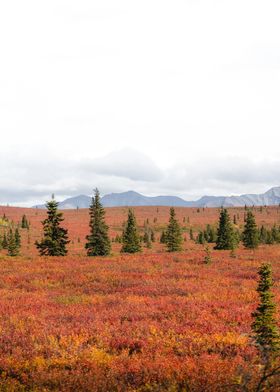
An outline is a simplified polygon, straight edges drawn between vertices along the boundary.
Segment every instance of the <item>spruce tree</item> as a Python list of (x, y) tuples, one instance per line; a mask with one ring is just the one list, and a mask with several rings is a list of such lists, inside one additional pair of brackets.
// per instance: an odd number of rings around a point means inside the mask
[(263, 244), (266, 244), (267, 242), (267, 229), (262, 225), (260, 230), (259, 233), (259, 242)]
[(245, 247), (253, 249), (258, 247), (259, 241), (259, 236), (258, 229), (256, 224), (254, 215), (251, 210), (247, 212), (246, 220), (242, 237), (242, 240)]
[(144, 234), (143, 239), (144, 244), (145, 242), (146, 247), (150, 249), (151, 247), (152, 249), (152, 230), (145, 222)]
[(182, 244), (183, 240), (182, 233), (180, 226), (176, 218), (175, 210), (172, 206), (172, 208), (170, 208), (170, 215), (169, 222), (166, 233), (166, 242), (167, 250), (170, 252), (182, 251)]
[(150, 230), (146, 230), (143, 237), (143, 241), (148, 249), (150, 249), (152, 246), (151, 239), (151, 235), (149, 231)]
[(2, 243), (2, 245), (3, 249), (7, 249), (8, 247), (8, 242), (6, 232), (4, 232)]
[(21, 238), (20, 233), (18, 227), (17, 229), (16, 227), (14, 236), (15, 238), (15, 242), (17, 247), (20, 248), (21, 244)]
[(189, 234), (190, 240), (194, 240), (193, 230), (191, 227), (190, 230)]
[(13, 257), (18, 255), (19, 253), (19, 247), (17, 244), (15, 236), (11, 228), (8, 233), (7, 240), (7, 244), (8, 255)]
[(263, 362), (267, 364), (271, 362), (279, 352), (280, 344), (280, 337), (275, 316), (276, 308), (271, 291), (272, 286), (273, 286), (271, 265), (267, 264), (263, 264), (258, 271), (259, 279), (257, 290), (260, 300), (258, 307), (252, 314), (253, 319), (252, 328), (256, 345), (260, 353)]
[(46, 203), (47, 211), (47, 218), (42, 222), (43, 226), (43, 237), (40, 242), (36, 241), (35, 244), (41, 256), (65, 256), (68, 252), (66, 247), (69, 242), (68, 237), (68, 230), (60, 226), (64, 219), (62, 213), (58, 211), (58, 202), (54, 200), (54, 196), (52, 196), (52, 200)]
[(21, 228), (26, 229), (30, 228), (29, 227), (29, 224), (27, 220), (25, 213), (22, 217), (21, 224)]
[(166, 232), (163, 230), (160, 237), (160, 243), (165, 244), (166, 242)]
[(105, 256), (110, 254), (111, 248), (111, 244), (110, 239), (108, 233), (108, 227), (105, 222), (105, 211), (101, 203), (99, 190), (95, 188), (94, 196), (91, 203), (89, 210), (90, 216), (90, 224), (89, 222), (90, 230), (90, 234), (86, 237), (87, 241), (85, 245), (86, 250), (88, 256)]
[(130, 209), (129, 208), (128, 215), (128, 216), (126, 224), (124, 228), (122, 239), (123, 245), (121, 251), (121, 252), (126, 253), (135, 253), (141, 251), (141, 243), (140, 238), (138, 232), (136, 220), (135, 216), (132, 210)]
[(209, 241), (206, 241), (206, 240), (204, 231), (199, 231), (196, 242), (198, 243), (196, 244), (203, 244), (201, 245), (206, 244), (204, 243)]
[(222, 208), (220, 213), (219, 224), (219, 225), (217, 233), (216, 245), (214, 249), (223, 250), (231, 250), (235, 248), (236, 246), (236, 237), (234, 233), (230, 217), (228, 212), (227, 209)]

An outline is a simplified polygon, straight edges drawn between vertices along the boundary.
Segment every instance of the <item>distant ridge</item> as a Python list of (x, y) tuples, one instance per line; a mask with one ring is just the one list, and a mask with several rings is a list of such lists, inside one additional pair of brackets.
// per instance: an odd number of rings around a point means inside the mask
[[(196, 201), (186, 201), (179, 197), (173, 196), (163, 196), (149, 197), (133, 191), (129, 191), (121, 193), (113, 193), (103, 196), (101, 200), (105, 208), (106, 207), (145, 206), (158, 206), (191, 207), (234, 207), (248, 205), (246, 206), (276, 205), (280, 205), (280, 187), (274, 187), (262, 194), (246, 194), (239, 196), (204, 196)], [(59, 208), (63, 209), (88, 208), (92, 198), (83, 194), (78, 196), (69, 198), (59, 203)], [(45, 205), (37, 205), (36, 208), (45, 208)]]

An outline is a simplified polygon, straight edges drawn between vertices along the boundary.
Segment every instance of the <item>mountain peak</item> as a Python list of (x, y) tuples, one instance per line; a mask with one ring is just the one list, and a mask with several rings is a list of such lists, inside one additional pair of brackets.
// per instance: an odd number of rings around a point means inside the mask
[[(186, 201), (179, 197), (175, 196), (157, 196), (153, 197), (145, 196), (132, 190), (120, 193), (113, 193), (103, 196), (101, 200), (104, 207), (121, 207), (144, 206), (195, 207), (240, 207), (245, 205), (249, 206), (272, 205), (280, 205), (280, 186), (277, 187), (274, 187), (262, 194), (246, 194), (239, 196), (204, 196), (196, 201)], [(78, 196), (69, 198), (59, 203), (59, 208), (63, 209), (88, 208), (91, 202), (92, 197), (84, 195), (80, 195)], [(45, 205), (40, 205), (36, 208), (45, 208)]]

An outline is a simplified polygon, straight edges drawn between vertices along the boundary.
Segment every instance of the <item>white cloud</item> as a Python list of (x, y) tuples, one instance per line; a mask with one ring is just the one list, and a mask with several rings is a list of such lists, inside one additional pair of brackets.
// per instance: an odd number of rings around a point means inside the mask
[[(0, 175), (1, 201), (17, 200), (23, 203), (25, 193), (32, 200), (52, 190), (60, 194), (69, 194), (90, 189), (94, 184), (107, 191), (133, 188), (156, 194), (166, 192), (197, 196), (206, 193), (235, 193), (260, 190), (277, 182), (279, 148), (280, 108), (280, 46), (279, 1), (247, 0), (176, 0), (172, 2), (164, 0), (145, 0), (138, 2), (127, 0), (51, 0), (47, 2), (11, 0), (0, 4), (0, 33), (3, 38), (0, 43), (0, 155), (2, 163)], [(213, 168), (209, 171), (195, 171), (197, 166)], [(252, 162), (238, 166), (238, 160)], [(116, 151), (126, 151), (121, 158)], [(229, 160), (228, 156), (235, 156), (236, 160)]]

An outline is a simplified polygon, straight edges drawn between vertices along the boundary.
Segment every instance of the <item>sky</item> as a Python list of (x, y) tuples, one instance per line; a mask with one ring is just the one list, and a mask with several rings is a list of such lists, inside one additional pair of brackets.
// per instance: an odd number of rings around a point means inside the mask
[(141, 0), (75, 0), (11, 0), (0, 2), (0, 204), (29, 206), (47, 200), (53, 192), (59, 200), (78, 194), (90, 194), (96, 186), (102, 194), (134, 190), (147, 195), (175, 195), (191, 200), (207, 195), (225, 195), (266, 192), (271, 186), (280, 186), (280, 42), (280, 1), (238, 0)]

